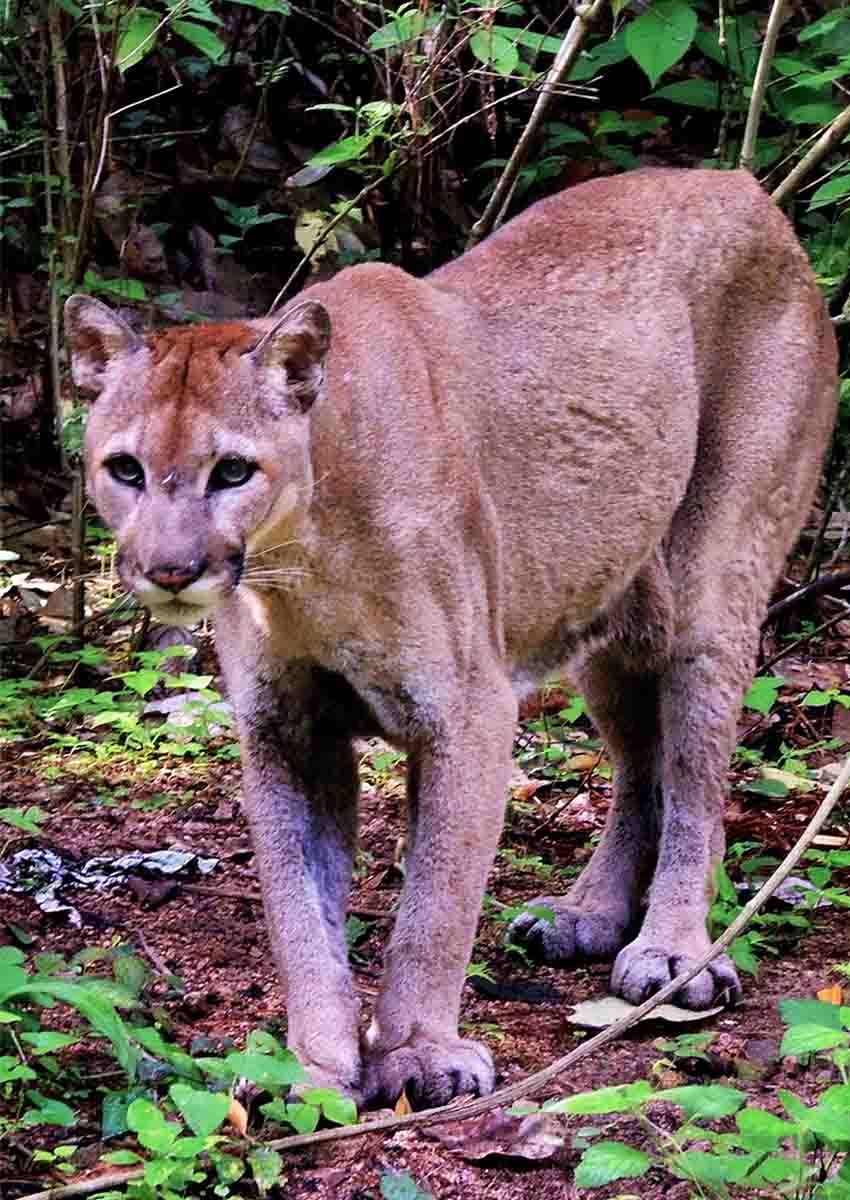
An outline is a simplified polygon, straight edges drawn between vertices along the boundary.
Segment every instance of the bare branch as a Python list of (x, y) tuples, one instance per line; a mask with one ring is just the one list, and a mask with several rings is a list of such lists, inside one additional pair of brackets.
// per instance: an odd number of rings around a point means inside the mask
[(767, 26), (754, 81), (739, 163), (741, 168), (751, 171), (759, 124), (770, 73), (770, 67), (781, 26), (784, 20), (787, 0), (774, 0)]

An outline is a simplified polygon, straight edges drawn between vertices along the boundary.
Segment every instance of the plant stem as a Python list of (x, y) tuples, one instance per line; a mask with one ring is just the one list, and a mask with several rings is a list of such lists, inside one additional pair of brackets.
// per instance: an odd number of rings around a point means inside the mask
[(798, 191), (807, 175), (814, 169), (826, 155), (844, 136), (850, 129), (850, 105), (848, 105), (833, 121), (813, 145), (806, 155), (771, 194), (774, 201), (781, 206)]
[(739, 163), (741, 168), (751, 171), (761, 113), (765, 98), (772, 60), (781, 26), (784, 19), (787, 0), (774, 0), (762, 46), (754, 81)]
[(591, 4), (580, 6), (563, 40), (524, 130), (497, 183), (483, 215), (473, 227), (466, 248), (472, 248), (503, 221), (520, 171), (527, 157), (532, 140), (541, 124), (558, 84), (567, 78), (576, 61), (592, 25), (596, 22), (607, 5), (608, 0), (592, 0)]

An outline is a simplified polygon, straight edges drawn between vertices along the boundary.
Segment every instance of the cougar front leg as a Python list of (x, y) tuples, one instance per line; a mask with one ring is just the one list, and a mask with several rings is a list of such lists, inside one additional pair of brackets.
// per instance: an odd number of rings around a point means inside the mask
[(284, 735), (275, 719), (254, 728), (242, 739), (245, 805), (252, 833), (272, 949), (286, 992), (289, 1047), (297, 1054), (315, 1086), (333, 1086), (358, 1095), (362, 1084), (358, 1032), (358, 1005), (351, 982), (344, 931), (356, 830), (357, 774), (351, 743), (312, 730), (308, 719), (298, 722), (288, 710)]
[(483, 1045), (458, 1037), (458, 1022), (461, 991), (472, 947), (484, 889), (501, 830), (509, 776), (510, 754), (517, 704), (504, 679), (477, 685), (472, 702), (480, 711), (470, 713), (464, 696), (439, 730), (431, 726), (409, 759), (410, 838), (405, 882), (396, 923), (387, 951), (385, 973), (372, 1024), (366, 1036), (366, 1097), (394, 1101), (403, 1089), (418, 1106), (442, 1104), (461, 1093), (487, 1094), (495, 1083), (491, 1054)]

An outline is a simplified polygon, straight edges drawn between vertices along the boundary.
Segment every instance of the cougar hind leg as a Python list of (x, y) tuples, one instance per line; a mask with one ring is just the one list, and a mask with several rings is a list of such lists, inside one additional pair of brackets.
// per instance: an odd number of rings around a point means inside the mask
[[(784, 294), (768, 297), (757, 315), (729, 311), (727, 327), (718, 331), (718, 345), (703, 348), (706, 356), (705, 395), (695, 465), (688, 491), (672, 522), (665, 552), (675, 603), (675, 626), (667, 665), (660, 680), (659, 698), (662, 756), (661, 785), (662, 801), (657, 862), (641, 932), (617, 957), (612, 976), (613, 991), (638, 1003), (703, 956), (710, 945), (705, 923), (713, 895), (715, 870), (724, 852), (723, 807), (741, 697), (752, 678), (760, 629), (772, 587), (809, 509), (834, 408), (834, 376), (828, 332), (819, 303), (790, 304)], [(695, 1009), (737, 998), (741, 988), (730, 959), (720, 956), (678, 992), (678, 1002)]]
[(553, 966), (576, 960), (613, 958), (639, 927), (642, 898), (651, 879), (657, 853), (662, 762), (661, 745), (660, 684), (666, 661), (672, 621), (672, 600), (666, 568), (659, 553), (641, 572), (608, 621), (605, 644), (571, 667), (614, 766), (613, 795), (601, 841), (580, 877), (565, 897), (541, 896), (529, 904), (553, 910), (554, 919), (529, 913), (520, 915), (511, 925), (509, 939), (524, 945), (533, 956)]

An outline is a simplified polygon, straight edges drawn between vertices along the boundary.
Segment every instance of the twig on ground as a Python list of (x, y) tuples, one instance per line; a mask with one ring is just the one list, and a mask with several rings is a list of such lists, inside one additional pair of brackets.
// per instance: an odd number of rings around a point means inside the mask
[(740, 167), (751, 172), (761, 113), (765, 98), (772, 60), (781, 26), (784, 19), (787, 0), (774, 0), (763, 41), (753, 86), (739, 162)]
[[(701, 971), (737, 937), (790, 873), (825, 823), (850, 781), (850, 755), (847, 756), (837, 778), (795, 845), (782, 862), (732, 923), (697, 962), (625, 1017), (541, 1070), (486, 1097), (470, 1101), (456, 1101), (448, 1105), (402, 1116), (396, 1116), (274, 1140), (263, 1144), (268, 1149), (287, 1150), (413, 1126), (423, 1127), (468, 1119), (529, 1096), (571, 1067), (614, 1040), (678, 991)], [(72, 1197), (87, 1195), (143, 1177), (143, 1167), (131, 1171), (106, 1173), (90, 1180), (82, 1181), (31, 1194), (26, 1200), (68, 1200)]]
[(148, 958), (161, 976), (167, 978), (174, 975), (174, 971), (169, 969), (163, 958), (149, 944), (142, 930), (138, 928), (133, 935), (139, 947)]
[(839, 572), (821, 576), (812, 582), (802, 586), (768, 608), (764, 624), (772, 622), (788, 611), (796, 607), (804, 601), (822, 595), (841, 595), (844, 588), (850, 587), (850, 568)]
[(804, 643), (822, 634), (842, 621), (850, 618), (850, 605), (845, 605), (843, 610), (807, 634), (789, 643), (762, 664), (760, 671), (764, 673)]
[[(184, 891), (238, 901), (248, 902), (257, 905), (262, 905), (262, 897), (256, 893), (239, 891), (235, 889), (195, 883), (180, 883), (181, 887)], [(368, 908), (354, 907), (347, 910), (349, 915), (379, 920), (393, 920), (396, 914), (389, 911)]]

